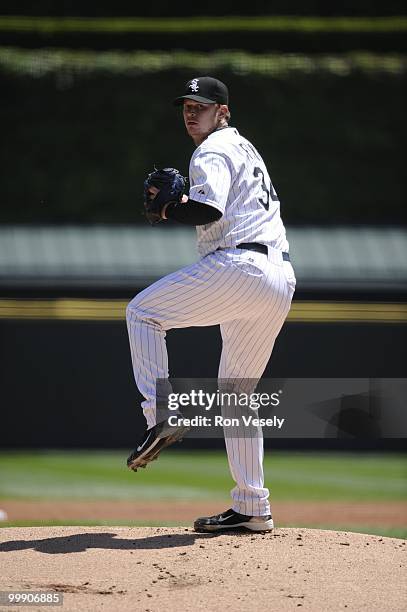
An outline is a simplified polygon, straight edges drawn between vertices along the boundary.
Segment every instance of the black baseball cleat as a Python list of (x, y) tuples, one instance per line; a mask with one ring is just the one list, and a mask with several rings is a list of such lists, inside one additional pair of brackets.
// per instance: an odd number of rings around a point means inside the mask
[(176, 426), (170, 426), (166, 420), (147, 430), (134, 451), (130, 455), (127, 460), (127, 466), (135, 472), (139, 468), (145, 468), (148, 463), (158, 458), (159, 453), (165, 448), (177, 441), (181, 441), (182, 437), (188, 432), (190, 428), (184, 425)]
[(212, 532), (222, 530), (227, 530), (239, 528), (244, 528), (253, 531), (260, 532), (271, 531), (274, 526), (271, 515), (261, 516), (249, 516), (240, 514), (231, 509), (215, 516), (198, 518), (194, 523), (194, 530), (198, 532)]

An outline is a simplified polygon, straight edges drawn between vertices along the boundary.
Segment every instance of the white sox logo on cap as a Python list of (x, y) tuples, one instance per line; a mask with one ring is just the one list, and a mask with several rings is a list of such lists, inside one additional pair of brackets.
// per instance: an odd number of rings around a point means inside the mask
[(196, 79), (191, 80), (191, 82), (189, 86), (192, 92), (197, 92), (199, 91), (199, 87), (198, 83), (199, 79), (195, 78)]
[(185, 99), (191, 99), (203, 103), (210, 104), (217, 103), (228, 105), (228, 93), (227, 86), (219, 80), (212, 77), (204, 76), (191, 79), (185, 85), (184, 94), (176, 98), (173, 102), (175, 106), (182, 105)]

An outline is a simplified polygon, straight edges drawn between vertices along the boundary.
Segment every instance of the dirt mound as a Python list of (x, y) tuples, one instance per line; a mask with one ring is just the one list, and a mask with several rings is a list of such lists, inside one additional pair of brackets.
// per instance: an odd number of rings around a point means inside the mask
[(227, 609), (241, 612), (253, 609), (281, 612), (300, 608), (309, 611), (365, 610), (370, 612), (387, 609), (403, 611), (406, 599), (405, 576), (406, 541), (376, 536), (343, 532), (302, 529), (277, 529), (270, 534), (226, 533), (219, 535), (198, 534), (186, 528), (72, 527), (25, 527), (0, 529), (0, 590), (49, 591), (64, 593), (64, 609), (72, 611), (126, 610), (157, 611), (194, 610), (217, 611)]

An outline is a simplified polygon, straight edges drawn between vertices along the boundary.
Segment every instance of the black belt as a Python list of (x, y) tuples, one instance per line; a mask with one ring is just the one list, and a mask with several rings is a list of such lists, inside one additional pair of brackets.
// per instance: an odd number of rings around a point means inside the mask
[[(258, 243), (241, 243), (234, 248), (236, 248), (250, 250), (265, 254), (266, 256), (268, 253), (268, 248), (266, 245)], [(282, 257), (284, 261), (290, 261), (289, 253), (287, 252), (282, 252)]]

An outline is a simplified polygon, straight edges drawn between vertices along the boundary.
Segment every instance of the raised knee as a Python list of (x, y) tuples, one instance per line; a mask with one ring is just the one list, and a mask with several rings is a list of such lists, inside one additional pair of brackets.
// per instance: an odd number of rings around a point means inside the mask
[(156, 325), (157, 324), (150, 309), (146, 303), (138, 295), (129, 302), (126, 308), (126, 319), (128, 324), (133, 324), (147, 323)]
[(126, 311), (126, 320), (128, 321), (139, 315), (139, 303), (137, 299), (137, 297), (135, 297), (127, 304)]

